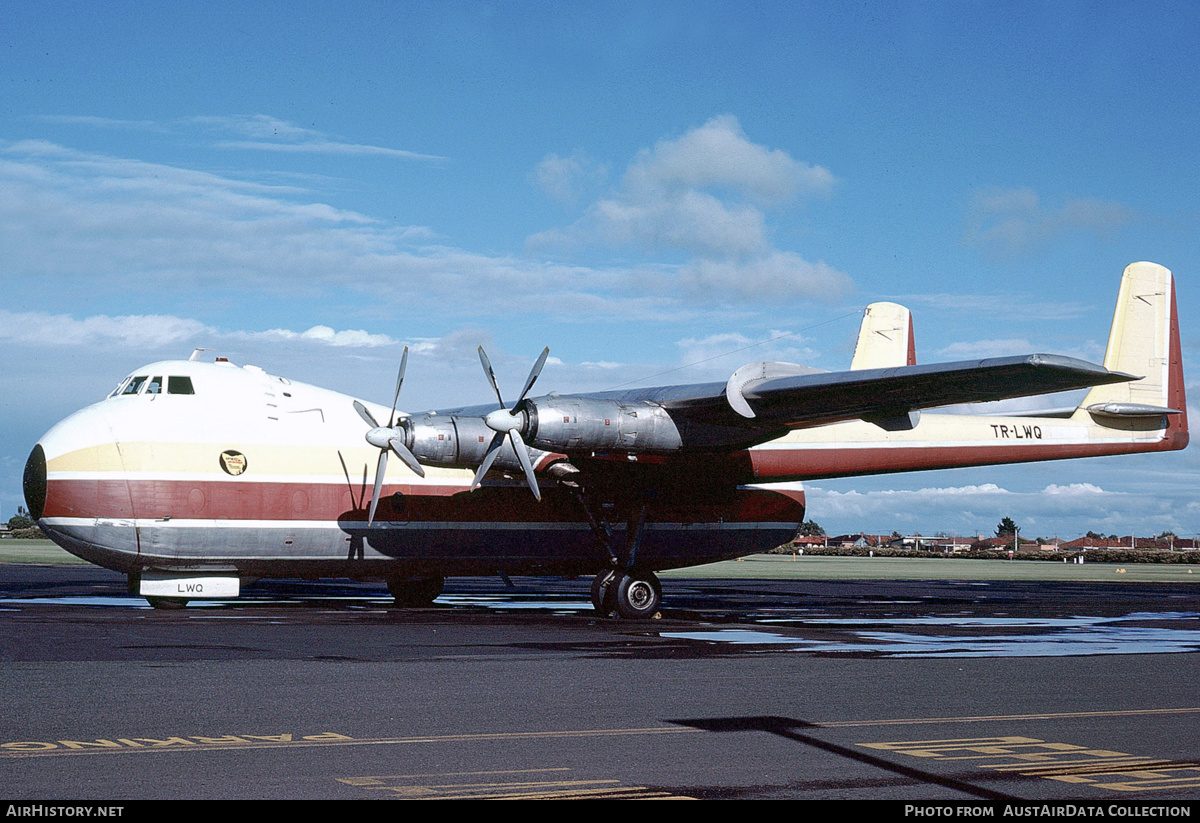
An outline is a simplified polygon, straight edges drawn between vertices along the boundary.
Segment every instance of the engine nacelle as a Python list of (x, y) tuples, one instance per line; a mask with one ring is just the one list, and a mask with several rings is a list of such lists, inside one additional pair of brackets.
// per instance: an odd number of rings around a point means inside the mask
[[(533, 400), (525, 400), (514, 410), (513, 421), (530, 452), (534, 466), (544, 468), (544, 458), (554, 455), (602, 452), (635, 453), (668, 453), (681, 449), (682, 441), (674, 422), (662, 406), (644, 401), (624, 402), (584, 398), (566, 395), (551, 395)], [(423, 414), (408, 418), (403, 422), (406, 444), (421, 463), (449, 467), (476, 467), (481, 464), (496, 432), (480, 417), (453, 415)], [(505, 471), (520, 472), (522, 467), (506, 436), (493, 465)]]
[[(407, 445), (421, 463), (449, 467), (477, 467), (482, 463), (487, 449), (496, 433), (486, 426), (482, 418), (453, 415), (422, 414), (409, 418), (405, 424)], [(506, 437), (493, 465), (505, 471), (521, 472), (521, 464)], [(548, 453), (531, 448), (531, 458), (535, 466), (539, 465)]]
[(676, 451), (681, 448), (682, 440), (674, 421), (660, 405), (644, 401), (626, 402), (593, 399), (563, 395), (550, 395), (534, 400), (526, 400), (521, 407), (525, 419), (521, 431), (528, 445), (552, 452), (613, 451), (635, 453), (663, 453)]

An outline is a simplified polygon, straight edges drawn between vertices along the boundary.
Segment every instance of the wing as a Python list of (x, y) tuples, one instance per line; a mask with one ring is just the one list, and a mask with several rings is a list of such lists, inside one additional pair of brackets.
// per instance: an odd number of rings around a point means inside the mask
[(734, 440), (743, 440), (749, 432), (760, 433), (763, 438), (776, 436), (783, 431), (854, 419), (868, 420), (887, 429), (912, 427), (912, 412), (944, 406), (1009, 399), (1078, 389), (1139, 379), (1134, 375), (1109, 370), (1101, 366), (1066, 356), (1035, 354), (1024, 356), (816, 374), (786, 374), (787, 364), (755, 364), (764, 368), (760, 379), (646, 389), (589, 395), (598, 399), (653, 403), (665, 409), (677, 423), (705, 429), (710, 443), (725, 439), (716, 430), (742, 430), (742, 437), (725, 435)]
[[(927, 365), (915, 365), (911, 317), (901, 306), (874, 304), (861, 330), (854, 364), (848, 372), (822, 373), (791, 364), (757, 363), (739, 368), (726, 382), (525, 398), (500, 415), (490, 407), (461, 408), (412, 418), (416, 454), (423, 463), (480, 466), (484, 442), (496, 440), (489, 416), (494, 415), (538, 452), (533, 461), (537, 470), (564, 458), (661, 465), (665, 456), (687, 452), (707, 457), (719, 452), (732, 453), (774, 440), (792, 431), (863, 419), (885, 430), (887, 435), (852, 426), (850, 447), (869, 457), (860, 444), (900, 444), (911, 451), (934, 426), (914, 429), (920, 410), (1092, 388), (1053, 448), (1035, 452), (1026, 443), (1003, 454), (972, 442), (973, 454), (942, 444), (953, 455), (900, 462), (854, 464), (863, 472), (973, 465), (1096, 454), (1184, 448), (1188, 435), (1173, 281), (1165, 267), (1137, 262), (1125, 270), (1104, 366), (1061, 355), (1038, 354)], [(752, 476), (804, 476), (805, 466), (792, 462)], [(1030, 432), (1000, 422), (988, 427), (997, 439), (1007, 430)], [(506, 469), (522, 468), (507, 454), (500, 458)], [(683, 471), (707, 471), (698, 462)]]
[(1133, 375), (1110, 371), (1101, 366), (1065, 356), (1037, 354), (1026, 356), (782, 378), (748, 384), (741, 392), (758, 418), (779, 422), (790, 428), (817, 425), (853, 418), (873, 420), (941, 406), (992, 401), (1066, 391), (1139, 379)]
[[(860, 418), (890, 431), (912, 429), (919, 410), (1060, 392), (1140, 379), (1132, 375), (1073, 358), (1042, 353), (1015, 357), (814, 374), (792, 364), (760, 363), (738, 369), (728, 382), (672, 386), (572, 395), (550, 395), (528, 399), (521, 406), (521, 433), (531, 445), (547, 453), (573, 454), (599, 451), (668, 453), (683, 450), (738, 449), (765, 442), (793, 430)], [(488, 406), (441, 410), (442, 419), (452, 417), (460, 429), (489, 412)]]

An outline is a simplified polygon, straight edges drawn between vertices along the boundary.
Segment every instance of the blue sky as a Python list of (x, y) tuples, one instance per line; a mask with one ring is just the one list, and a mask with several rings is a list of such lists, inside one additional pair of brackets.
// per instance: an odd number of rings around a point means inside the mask
[[(413, 410), (489, 400), (474, 348), (482, 342), (513, 393), (543, 345), (553, 352), (538, 389), (568, 391), (722, 378), (749, 360), (780, 359), (831, 369), (847, 368), (862, 306), (891, 299), (913, 309), (921, 362), (1046, 351), (1101, 360), (1121, 268), (1135, 260), (1159, 261), (1177, 274), (1189, 392), (1195, 397), (1200, 217), (1200, 74), (1193, 61), (1200, 9), (1189, 3), (345, 3), (16, 3), (0, 13), (0, 381), (0, 518), (16, 512), (23, 461), (39, 435), (57, 420), (100, 397), (136, 365), (208, 346), (237, 362), (384, 402), (403, 344), (413, 348), (403, 402)], [(1029, 534), (1200, 532), (1200, 463), (1189, 451), (1173, 454), (810, 483), (810, 515), (831, 531), (989, 532), (1008, 514)]]

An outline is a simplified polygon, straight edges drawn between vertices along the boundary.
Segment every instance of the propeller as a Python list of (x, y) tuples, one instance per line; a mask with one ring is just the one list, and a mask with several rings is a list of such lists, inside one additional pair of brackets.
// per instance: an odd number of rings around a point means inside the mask
[(403, 424), (408, 418), (404, 416), (396, 417), (396, 408), (408, 358), (408, 347), (405, 346), (398, 374), (393, 403), (387, 426), (380, 426), (371, 413), (361, 402), (355, 400), (353, 406), (358, 413), (371, 427), (365, 437), (368, 443), (380, 449), (375, 478), (373, 494), (368, 515), (368, 525), (373, 523), (387, 466), (389, 450), (395, 453), (418, 476), (425, 477), (425, 471), (406, 444), (406, 430)]
[(526, 421), (526, 414), (519, 408), (542, 370), (549, 353), (549, 347), (545, 348), (533, 366), (521, 393), (511, 408), (506, 408), (492, 367), (481, 345), (478, 350), (484, 371), (497, 397), (499, 408), (485, 416), (484, 421), (489, 428), (496, 432), (475, 475), (470, 489), (477, 488), (490, 468), (507, 436), (526, 476), (528, 484), (536, 499), (540, 501), (540, 493), (529, 453), (520, 433), (520, 428)]

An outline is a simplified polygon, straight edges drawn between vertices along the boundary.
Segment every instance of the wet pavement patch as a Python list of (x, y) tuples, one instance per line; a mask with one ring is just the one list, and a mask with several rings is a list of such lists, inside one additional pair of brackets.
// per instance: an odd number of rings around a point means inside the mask
[[(831, 627), (841, 629), (835, 637), (810, 638), (804, 632), (732, 629), (662, 633), (663, 637), (707, 643), (781, 647), (794, 652), (828, 655), (864, 655), (888, 657), (1037, 657), (1178, 653), (1200, 651), (1200, 614), (1175, 612), (1153, 613), (1140, 612), (1121, 617), (1019, 618), (945, 617), (902, 618), (892, 620), (818, 619), (805, 622), (808, 628)], [(872, 628), (857, 629), (862, 624)]]

